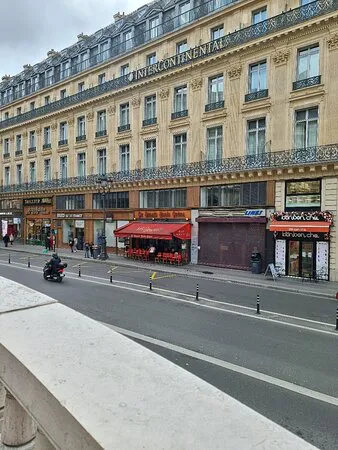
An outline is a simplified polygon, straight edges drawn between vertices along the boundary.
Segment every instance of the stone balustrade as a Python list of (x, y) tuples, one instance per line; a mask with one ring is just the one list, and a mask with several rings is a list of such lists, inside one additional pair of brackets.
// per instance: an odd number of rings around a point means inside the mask
[(65, 306), (46, 296), (16, 283), (0, 277), (0, 419), (3, 412), (0, 449), (41, 450), (94, 450), (173, 449), (177, 450), (234, 449), (305, 450), (313, 447), (195, 376), (113, 330)]

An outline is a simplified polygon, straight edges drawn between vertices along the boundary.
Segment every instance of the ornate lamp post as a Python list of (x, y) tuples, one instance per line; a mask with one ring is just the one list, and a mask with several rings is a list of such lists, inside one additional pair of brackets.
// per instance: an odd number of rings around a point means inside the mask
[(104, 217), (103, 222), (103, 226), (102, 241), (101, 250), (100, 254), (99, 259), (104, 260), (108, 259), (108, 255), (106, 249), (107, 245), (106, 238), (106, 194), (110, 192), (110, 188), (108, 180), (106, 176), (101, 176), (101, 177), (97, 179), (97, 187), (102, 199), (102, 204)]

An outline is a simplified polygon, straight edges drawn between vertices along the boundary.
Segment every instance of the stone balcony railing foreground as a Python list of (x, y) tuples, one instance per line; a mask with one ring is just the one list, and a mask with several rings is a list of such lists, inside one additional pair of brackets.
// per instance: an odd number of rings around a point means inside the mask
[[(234, 449), (305, 450), (313, 447), (195, 376), (113, 330), (67, 307), (44, 295), (4, 278), (0, 277), (0, 383), (4, 386), (0, 390), (0, 414), (2, 407), (4, 414), (1, 435), (2, 449), (14, 448), (25, 450), (81, 450), (116, 449), (123, 450), (144, 449), (207, 450)], [(4, 409), (4, 391), (6, 392)]]

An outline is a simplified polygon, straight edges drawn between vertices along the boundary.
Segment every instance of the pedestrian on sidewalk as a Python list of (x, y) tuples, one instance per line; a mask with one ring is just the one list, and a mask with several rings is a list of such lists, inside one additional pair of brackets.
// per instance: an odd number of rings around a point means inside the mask
[(72, 237), (71, 237), (69, 241), (69, 246), (72, 253), (74, 252), (74, 248), (73, 250), (74, 245), (74, 241)]
[(52, 234), (49, 239), (49, 246), (50, 248), (48, 249), (55, 251), (54, 242), (54, 237)]
[(10, 243), (12, 245), (13, 245), (14, 239), (14, 237), (12, 233), (11, 233), (9, 237)]
[(93, 258), (94, 258), (94, 244), (92, 241), (89, 246), (90, 253), (90, 257)]
[(5, 247), (8, 247), (8, 243), (10, 239), (7, 233), (6, 233), (3, 238), (3, 241), (5, 245)]
[(77, 252), (78, 244), (78, 239), (76, 236), (74, 239), (74, 252)]
[(51, 247), (50, 249), (50, 238), (48, 234), (45, 239), (45, 246), (46, 250), (50, 251)]
[(90, 246), (88, 242), (85, 242), (85, 258), (90, 258)]

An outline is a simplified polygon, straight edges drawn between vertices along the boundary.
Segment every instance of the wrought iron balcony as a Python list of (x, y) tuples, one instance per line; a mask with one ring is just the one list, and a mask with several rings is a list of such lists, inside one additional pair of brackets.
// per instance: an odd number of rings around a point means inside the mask
[(76, 142), (80, 142), (86, 140), (86, 136), (85, 134), (83, 135), (77, 136), (76, 138)]
[(65, 140), (59, 140), (58, 142), (58, 146), (63, 146), (68, 144), (68, 139), (63, 139)]
[(155, 116), (154, 118), (146, 119), (144, 119), (142, 123), (143, 127), (149, 126), (152, 125), (157, 124), (157, 119)]
[(44, 143), (43, 146), (43, 150), (50, 149), (51, 147), (51, 143)]
[(245, 95), (245, 102), (248, 102), (261, 99), (268, 97), (268, 89), (264, 89), (259, 91), (251, 92)]
[(101, 131), (96, 131), (96, 135), (95, 133), (96, 138), (107, 136), (107, 130), (99, 130)]
[(188, 110), (183, 110), (181, 111), (173, 112), (171, 115), (171, 120), (174, 120), (180, 118), (187, 117), (188, 115)]
[[(181, 177), (187, 177), (240, 172), (246, 171), (257, 170), (294, 167), (306, 165), (312, 165), (320, 163), (326, 164), (331, 163), (336, 164), (338, 161), (338, 144), (330, 144), (321, 146), (258, 154), (259, 155), (249, 155), (227, 158), (214, 161), (201, 161), (179, 165), (174, 165), (120, 172), (113, 172), (106, 175), (109, 181), (118, 183), (125, 182), (137, 182), (149, 180), (170, 179)], [(25, 183), (20, 185), (0, 186), (0, 192), (21, 192), (25, 191), (49, 189), (53, 190), (67, 187), (96, 186), (98, 175), (89, 175), (85, 177), (76, 177), (65, 179), (56, 179), (51, 181), (31, 183)]]
[(15, 156), (21, 156), (23, 153), (23, 151), (21, 150), (16, 150), (15, 152)]
[(35, 153), (36, 151), (36, 147), (35, 146), (33, 147), (28, 148), (28, 153)]
[(213, 110), (218, 109), (224, 108), (224, 100), (216, 102), (212, 103), (210, 103), (205, 105), (205, 112), (208, 112)]
[(293, 90), (297, 90), (317, 85), (321, 83), (321, 75), (316, 76), (312, 77), (302, 80), (300, 80), (293, 82)]
[[(282, 13), (266, 20), (242, 29), (236, 31), (216, 40), (216, 42), (222, 42), (222, 48), (218, 51), (226, 51), (230, 49), (254, 40), (300, 24), (307, 20), (322, 16), (338, 9), (338, 0), (317, 0), (303, 6)], [(119, 89), (133, 82), (132, 78), (127, 75), (85, 90), (76, 94), (57, 101), (36, 109), (14, 117), (9, 118), (0, 122), (0, 129), (2, 129), (54, 112), (99, 96), (104, 93)], [(214, 4), (212, 0), (196, 7), (193, 16), (195, 21), (218, 8), (214, 8), (209, 9), (208, 6)], [(167, 23), (163, 24), (162, 29), (164, 34), (171, 31), (175, 28), (175, 19), (170, 19)], [(111, 52), (112, 56), (120, 54), (120, 50), (116, 51), (112, 47)], [(92, 62), (89, 64), (94, 65), (99, 62), (95, 59), (95, 64)], [(186, 64), (191, 63), (187, 60)]]
[(8, 152), (3, 154), (3, 158), (6, 159), (10, 158), (10, 153)]
[(122, 132), (130, 130), (130, 124), (124, 124), (126, 125), (122, 125), (118, 126), (118, 132)]

